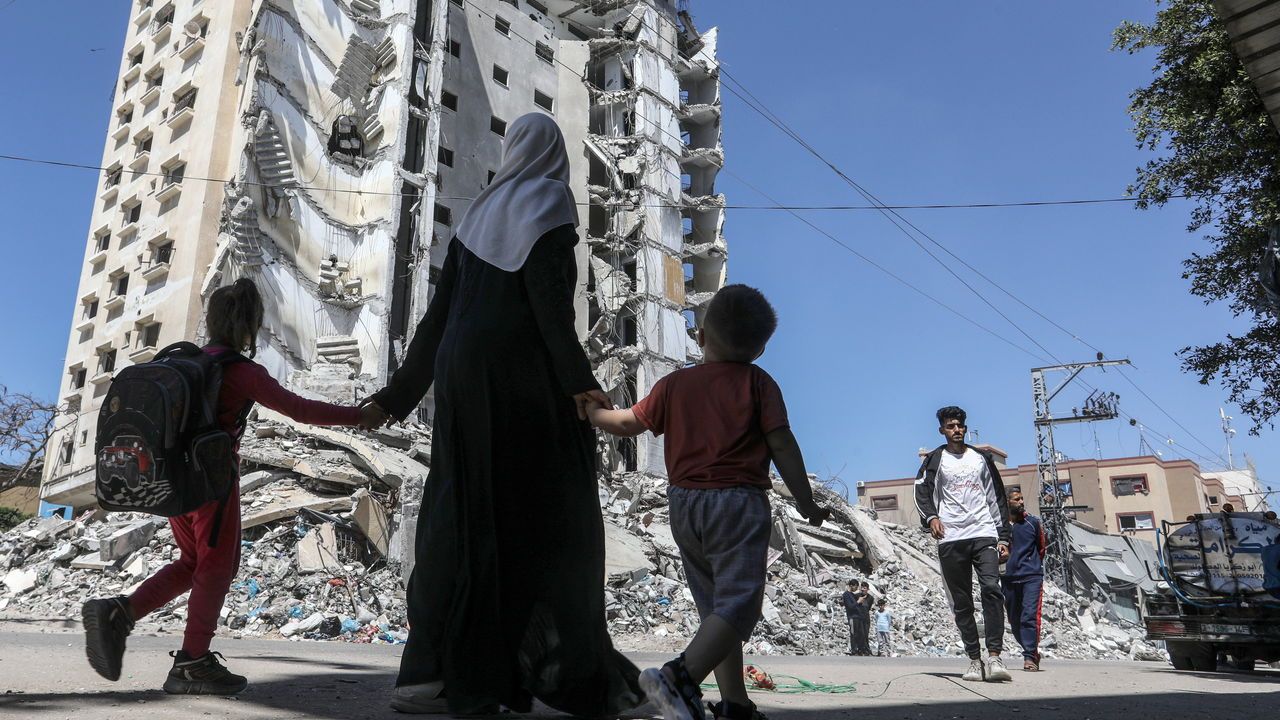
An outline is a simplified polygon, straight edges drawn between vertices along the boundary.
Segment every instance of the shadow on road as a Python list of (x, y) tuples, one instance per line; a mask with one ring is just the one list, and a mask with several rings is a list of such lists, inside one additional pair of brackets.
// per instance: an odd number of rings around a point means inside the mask
[[(1140, 691), (1111, 696), (1029, 697), (1016, 696), (992, 697), (1000, 688), (977, 683), (963, 683), (955, 673), (919, 672), (902, 674), (889, 682), (860, 684), (857, 692), (844, 695), (789, 695), (762, 693), (752, 695), (771, 720), (901, 720), (905, 718), (982, 718), (986, 720), (1063, 720), (1136, 717), (1219, 718), (1259, 711), (1274, 704), (1277, 673), (1233, 674), (1198, 674), (1235, 683), (1258, 683), (1259, 692), (1240, 692), (1240, 687), (1221, 693), (1175, 691), (1145, 694)], [(358, 665), (307, 661), (289, 657), (263, 656), (242, 658), (247, 673), (252, 659), (318, 666), (317, 672), (281, 675), (254, 684), (236, 699), (166, 695), (160, 690), (85, 693), (0, 694), (0, 716), (20, 718), (59, 717), (140, 718), (198, 715), (218, 717), (353, 719), (403, 718), (386, 707), (395, 676), (384, 668), (362, 668)], [(544, 708), (523, 718), (566, 717)], [(627, 718), (649, 718), (655, 715), (643, 707)]]

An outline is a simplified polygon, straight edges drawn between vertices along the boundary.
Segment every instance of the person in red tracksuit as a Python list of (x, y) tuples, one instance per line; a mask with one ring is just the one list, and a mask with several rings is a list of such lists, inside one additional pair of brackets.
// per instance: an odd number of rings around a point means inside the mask
[[(163, 687), (169, 694), (201, 694), (234, 695), (247, 687), (247, 678), (231, 673), (209, 649), (224, 601), (240, 562), (241, 525), (238, 481), (227, 498), (205, 504), (191, 512), (168, 519), (181, 557), (158, 571), (129, 596), (89, 600), (81, 609), (86, 631), (86, 652), (93, 669), (112, 682), (119, 679), (127, 638), (136, 621), (190, 590), (187, 619), (182, 649), (170, 653), (175, 660)], [(304, 399), (284, 389), (261, 365), (251, 361), (225, 364), (217, 411), (220, 426), (236, 438), (236, 455), (243, 426), (236, 427), (251, 403), (258, 403), (301, 422), (319, 425), (378, 427), (387, 417), (375, 403), (356, 408)], [(212, 293), (206, 315), (206, 325), (211, 341), (203, 350), (214, 355), (247, 350), (254, 357), (254, 343), (262, 324), (264, 311), (261, 296), (252, 281), (243, 279)], [(218, 521), (219, 508), (227, 509)]]

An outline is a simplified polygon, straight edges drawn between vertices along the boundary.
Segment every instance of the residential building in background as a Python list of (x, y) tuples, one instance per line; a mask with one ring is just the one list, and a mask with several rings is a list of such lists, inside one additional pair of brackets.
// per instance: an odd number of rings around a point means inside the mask
[[(148, 359), (172, 341), (200, 339), (203, 302), (214, 289), (244, 276), (257, 282), (268, 304), (257, 359), (298, 390), (351, 402), (393, 373), (429, 300), (453, 229), (498, 168), (505, 129), (520, 115), (537, 111), (554, 116), (565, 133), (580, 212), (578, 327), (604, 388), (629, 405), (665, 374), (698, 357), (691, 330), (704, 306), (725, 281), (724, 199), (714, 188), (723, 159), (715, 29), (699, 34), (683, 2), (564, 0), (134, 0), (103, 158), (103, 177), (89, 230), (59, 399), (71, 409), (57, 420), (42, 489), (43, 500), (79, 508), (92, 504), (93, 444), (98, 406), (115, 370)], [(615, 440), (604, 450), (607, 472), (663, 475), (660, 442)]]
[[(1096, 530), (1110, 534), (1133, 533), (1152, 538), (1163, 521), (1182, 522), (1191, 514), (1220, 511), (1228, 502), (1237, 510), (1267, 509), (1263, 495), (1246, 495), (1245, 487), (1260, 486), (1256, 474), (1232, 475), (1232, 471), (1205, 472), (1192, 460), (1165, 460), (1155, 455), (1124, 458), (1065, 460), (1059, 463), (1060, 484), (1073, 519)], [(875, 510), (881, 519), (904, 524), (919, 523), (914, 496), (914, 477), (905, 478), (863, 482), (858, 485), (859, 504)], [(1007, 490), (1015, 487), (1023, 490), (1029, 513), (1038, 513), (1038, 482), (1036, 465), (1005, 466), (1007, 455), (997, 448), (982, 446), (992, 450)]]

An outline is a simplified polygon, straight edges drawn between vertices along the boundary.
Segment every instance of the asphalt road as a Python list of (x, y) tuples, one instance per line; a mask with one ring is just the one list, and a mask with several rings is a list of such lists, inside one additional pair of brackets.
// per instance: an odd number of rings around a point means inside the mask
[[(753, 698), (771, 720), (962, 718), (1059, 720), (1214, 718), (1273, 715), (1280, 702), (1280, 671), (1266, 670), (1250, 674), (1206, 674), (1177, 672), (1162, 664), (1076, 661), (1046, 662), (1044, 673), (1030, 674), (1015, 670), (1012, 684), (962, 683), (963, 660), (924, 658), (752, 658), (784, 683), (788, 674), (811, 682), (852, 685), (854, 692), (790, 694), (759, 692)], [(405, 717), (386, 709), (400, 655), (397, 647), (329, 643), (217, 639), (214, 647), (225, 654), (230, 668), (250, 678), (250, 688), (237, 698), (167, 696), (159, 689), (171, 661), (166, 653), (181, 643), (176, 636), (131, 637), (123, 678), (114, 684), (101, 679), (86, 664), (81, 636), (73, 633), (39, 632), (9, 625), (0, 631), (0, 717), (61, 720), (230, 718), (259, 719), (297, 718), (350, 719)], [(657, 655), (633, 655), (641, 667), (666, 660)], [(562, 717), (545, 708), (528, 718)], [(643, 708), (628, 717), (654, 717)]]

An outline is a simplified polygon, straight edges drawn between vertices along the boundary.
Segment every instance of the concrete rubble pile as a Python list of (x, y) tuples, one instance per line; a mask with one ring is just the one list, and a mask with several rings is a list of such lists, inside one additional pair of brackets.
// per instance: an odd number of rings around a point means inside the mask
[[(962, 648), (938, 569), (936, 543), (921, 529), (877, 521), (872, 511), (850, 505), (838, 494), (819, 487), (819, 500), (834, 511), (830, 520), (820, 528), (812, 528), (799, 514), (784, 485), (775, 481), (772, 496), (774, 519), (763, 618), (746, 649), (749, 654), (772, 655), (840, 654), (849, 650), (848, 628), (840, 598), (848, 580), (868, 580), (876, 597), (885, 597), (893, 617), (892, 652), (899, 655), (962, 655)], [(673, 651), (682, 647), (697, 629), (697, 612), (679, 573), (678, 551), (669, 529), (661, 483), (652, 480), (620, 485), (605, 500), (610, 573), (606, 599), (611, 633), (624, 649)], [(1048, 582), (1044, 598), (1042, 655), (1047, 658), (1163, 660), (1165, 653), (1144, 641), (1142, 629), (1119, 627), (1106, 619), (1100, 604), (1077, 600)], [(1005, 646), (1010, 655), (1018, 653), (1018, 644), (1006, 631)], [(625, 535), (610, 522), (627, 528)]]
[[(403, 582), (429, 457), (430, 435), (422, 426), (405, 425), (372, 433), (300, 425), (267, 409), (258, 408), (241, 443), (241, 512), (244, 531), (241, 568), (223, 609), (221, 621), (229, 635), (341, 640), (364, 643), (399, 643), (407, 637)], [(80, 605), (88, 598), (128, 594), (144, 579), (179, 555), (167, 522), (155, 516), (89, 511), (72, 521), (56, 517), (29, 520), (0, 537), (0, 614), (45, 619), (78, 618)], [(141, 629), (180, 633), (187, 613), (185, 595), (149, 616)]]
[[(244, 530), (241, 568), (221, 614), (226, 634), (393, 644), (407, 638), (404, 585), (412, 564), (412, 543), (429, 457), (430, 435), (422, 425), (403, 425), (373, 433), (303, 426), (262, 407), (252, 417), (242, 445), (241, 512)], [(839, 654), (848, 650), (848, 631), (840, 596), (848, 579), (868, 580), (877, 596), (885, 596), (894, 617), (893, 652), (903, 655), (958, 655), (961, 649), (938, 571), (935, 543), (918, 529), (886, 523), (821, 486), (818, 499), (833, 510), (829, 522), (814, 529), (799, 515), (783, 484), (775, 481), (768, 585), (762, 621), (746, 650), (754, 654)], [(94, 511), (70, 521), (55, 517), (29, 520), (0, 537), (0, 618), (75, 619), (87, 598), (126, 594), (179, 553), (164, 518)], [(668, 521), (665, 480), (640, 473), (605, 477), (599, 488), (606, 536), (606, 611), (610, 630), (622, 650), (669, 650), (681, 649), (697, 629), (697, 617)], [(1049, 586), (1044, 599), (1044, 655), (1051, 658), (1160, 659), (1164, 654), (1141, 640), (1141, 631), (1108, 623), (1101, 608)], [(180, 633), (186, 612), (185, 595), (149, 617), (142, 628)], [(1007, 635), (1006, 647), (1015, 652), (1017, 644)]]

